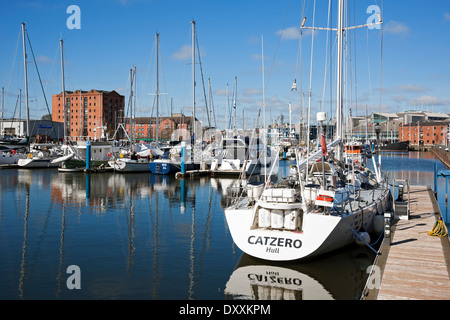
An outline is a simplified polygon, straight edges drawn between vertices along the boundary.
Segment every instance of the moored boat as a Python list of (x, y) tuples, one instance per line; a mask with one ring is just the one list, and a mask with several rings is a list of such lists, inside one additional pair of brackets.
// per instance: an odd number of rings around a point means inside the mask
[(260, 192), (249, 191), (245, 183), (228, 193), (234, 195), (231, 206), (225, 209), (227, 223), (234, 242), (243, 252), (260, 259), (275, 261), (286, 261), (313, 258), (341, 248), (355, 242), (370, 247), (368, 235), (375, 230), (374, 225), (375, 215), (381, 216), (392, 207), (392, 198), (387, 180), (382, 178), (379, 165), (374, 162), (376, 174), (372, 174), (369, 168), (345, 158), (342, 140), (344, 136), (343, 125), (343, 77), (344, 1), (340, 0), (338, 7), (338, 25), (337, 29), (338, 49), (336, 124), (336, 138), (332, 143), (326, 144), (322, 123), (327, 118), (323, 112), (318, 113), (318, 119), (321, 123), (321, 149), (303, 159), (296, 155), (296, 165), (292, 167), (288, 175), (273, 185), (268, 180)]

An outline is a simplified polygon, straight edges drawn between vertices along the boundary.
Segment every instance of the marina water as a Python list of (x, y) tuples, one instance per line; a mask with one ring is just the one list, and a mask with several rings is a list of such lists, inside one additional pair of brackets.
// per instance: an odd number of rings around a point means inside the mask
[[(193, 299), (203, 300), (246, 299), (359, 299), (367, 278), (367, 268), (373, 263), (374, 253), (367, 247), (350, 246), (338, 252), (307, 262), (274, 263), (258, 260), (245, 255), (234, 245), (227, 227), (223, 210), (227, 203), (226, 188), (236, 183), (234, 178), (198, 177), (181, 180), (171, 176), (158, 176), (150, 174), (120, 174), (111, 172), (94, 174), (74, 173), (61, 173), (54, 169), (31, 170), (7, 169), (0, 171), (0, 299), (148, 299), (152, 300)], [(405, 153), (387, 153), (382, 156), (383, 169), (388, 170), (391, 179), (410, 179), (411, 184), (434, 186), (434, 166), (437, 162), (439, 171), (446, 167), (430, 153)], [(447, 226), (450, 220), (445, 199), (446, 179), (438, 179), (438, 201)], [(79, 289), (68, 289), (72, 274), (70, 266), (79, 267)], [(280, 161), (279, 176), (285, 175), (293, 161)]]

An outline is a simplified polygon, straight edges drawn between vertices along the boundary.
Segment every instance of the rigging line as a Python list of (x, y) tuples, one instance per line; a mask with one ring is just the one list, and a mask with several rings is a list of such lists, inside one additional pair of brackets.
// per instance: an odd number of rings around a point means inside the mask
[[(300, 26), (299, 41), (298, 46), (296, 64), (295, 71), (294, 75), (295, 74), (294, 78), (297, 78), (297, 72), (299, 68), (300, 70), (300, 78), (301, 76), (301, 64), (302, 42), (301, 43), (302, 35), (302, 29)], [(304, 0), (302, 2), (301, 18), (300, 21), (302, 23), (304, 16), (304, 7), (305, 3)], [(300, 63), (300, 68), (299, 66)]]
[[(299, 117), (300, 129), (299, 140), (301, 141), (303, 137), (302, 132), (304, 128), (303, 124), (304, 120), (303, 109), (304, 104), (303, 101), (302, 78), (302, 57), (303, 53), (302, 38), (302, 29), (300, 29), (299, 46), (300, 57), (299, 58), (300, 63), (299, 72), (299, 88), (298, 92), (299, 96)], [(301, 24), (305, 16), (305, 0), (302, 1)]]
[[(159, 57), (161, 57), (162, 58), (157, 60), (160, 61), (163, 81), (164, 91), (167, 92), (168, 92), (166, 85), (166, 83), (164, 75), (164, 71), (162, 57), (161, 49), (161, 45), (158, 45), (159, 51)], [(169, 107), (168, 94), (164, 94), (166, 99), (166, 106), (167, 110), (166, 110), (168, 114), (170, 114), (171, 117), (172, 115), (169, 109)]]
[[(11, 119), (14, 120), (15, 118), (16, 113), (19, 102), (20, 97), (19, 93), (16, 100), (16, 102), (13, 115)], [(11, 120), (9, 128), (12, 129), (13, 124), (13, 120), (12, 122)], [(4, 116), (2, 113), (2, 117)]]
[(287, 18), (292, 1), (293, 0), (290, 0), (289, 3), (287, 11), (285, 16), (280, 34), (276, 48), (274, 57), (272, 61), (272, 63), (267, 80), (265, 85), (267, 86), (269, 82), (271, 76), (275, 61), (276, 57), (279, 47), (283, 34)]
[(208, 119), (209, 129), (211, 126), (211, 122), (210, 115), (208, 109), (208, 105), (205, 88), (204, 77), (203, 72), (201, 59), (200, 55), (200, 51), (198, 41), (198, 33), (196, 30), (196, 37), (195, 37), (197, 48), (198, 58), (201, 75), (202, 83), (203, 87), (203, 91), (205, 102), (205, 110), (207, 114)]
[(146, 72), (143, 83), (143, 87), (146, 88), (152, 88), (154, 87), (152, 83), (153, 79), (151, 79), (152, 75), (154, 75), (156, 80), (156, 72), (152, 71), (153, 66), (155, 63), (156, 41), (153, 41), (153, 43), (150, 56), (148, 62)]
[(327, 74), (328, 66), (327, 68), (328, 62), (328, 46), (329, 40), (328, 42), (330, 30), (330, 18), (331, 14), (330, 10), (331, 4), (331, 0), (329, 0), (328, 9), (327, 28), (326, 47), (325, 58), (324, 77), (323, 87), (322, 94), (322, 102), (320, 106), (320, 111), (323, 111), (324, 98), (325, 94), (325, 90)]
[[(32, 48), (31, 43), (28, 32), (26, 29), (26, 33), (28, 41), (32, 55), (35, 66), (38, 76), (40, 84), (43, 94), (44, 98), (48, 113), (51, 116), (51, 112), (49, 108), (47, 99), (45, 93), (42, 83), (41, 77), (39, 71), (36, 61), (33, 49)], [(50, 119), (55, 137), (57, 137), (57, 134), (55, 129), (53, 125), (53, 122), (52, 117), (50, 117)]]
[(213, 114), (214, 124), (215, 125), (214, 128), (217, 128), (216, 115), (215, 107), (214, 106), (212, 90), (212, 86), (210, 86), (210, 109), (211, 109)]
[[(66, 62), (70, 61), (67, 57), (67, 51), (64, 45), (63, 52), (64, 70), (65, 70), (64, 75), (64, 77), (66, 80), (67, 78), (70, 83), (70, 88), (71, 88), (75, 87), (73, 86), (71, 74), (70, 67), (71, 64)], [(70, 107), (70, 104), (66, 104), (66, 107)], [(67, 86), (65, 86), (65, 90), (68, 91), (67, 88)], [(68, 75), (69, 73), (69, 77)]]
[[(381, 114), (382, 102), (382, 63), (383, 45), (383, 24), (381, 24), (381, 42), (380, 47), (381, 45), (380, 52), (380, 91), (379, 96), (380, 94), (379, 101), (379, 111)], [(383, 0), (381, 2), (381, 12), (380, 16), (383, 17)]]
[[(310, 78), (309, 89), (308, 118), (308, 126), (307, 147), (307, 152), (308, 154), (307, 159), (307, 163), (306, 168), (310, 167), (309, 166), (310, 136), (310, 131), (311, 121), (310, 117), (311, 111), (311, 106), (312, 84), (312, 79), (313, 59), (314, 39), (314, 35), (315, 31), (316, 30), (312, 29), (311, 49), (310, 68)], [(315, 26), (315, 18), (316, 0), (314, 0), (313, 17), (313, 24), (312, 22), (313, 29)], [(307, 170), (307, 177), (308, 175), (308, 168)]]
[[(358, 95), (357, 76), (357, 59), (356, 55), (357, 51), (356, 46), (356, 31), (355, 29), (353, 38), (354, 40), (354, 71), (355, 91), (355, 96), (356, 110), (358, 110), (358, 101), (359, 95)], [(353, 10), (354, 18), (354, 23), (356, 26), (356, 0), (354, 0), (354, 12)]]
[[(59, 47), (59, 43), (56, 47), (56, 49), (54, 57), (51, 61), (52, 61), (52, 65), (49, 72), (48, 79), (51, 79), (51, 75), (53, 72), (54, 67), (57, 60), (57, 56), (59, 52), (60, 48)], [(47, 81), (44, 89), (46, 90), (49, 83), (49, 81)]]
[[(325, 73), (322, 93), (322, 106), (325, 98), (325, 89), (326, 77), (327, 79), (329, 69), (331, 69), (332, 55), (333, 54), (337, 43), (336, 38), (335, 40), (332, 48), (330, 51), (330, 56), (328, 57), (326, 57), (325, 69)], [(330, 68), (328, 68), (328, 63), (330, 63)], [(330, 79), (332, 76), (331, 71), (330, 73)], [(322, 109), (321, 110), (322, 112)]]
[(370, 99), (372, 107), (373, 107), (372, 86), (371, 83), (370, 63), (370, 58), (369, 41), (369, 30), (368, 28), (366, 29), (367, 35), (367, 47), (368, 65), (368, 69), (369, 87), (369, 91)]
[(6, 88), (6, 93), (10, 92), (9, 91), (9, 89), (12, 79), (12, 78), (14, 71), (14, 67), (16, 63), (17, 52), (18, 52), (20, 41), (21, 35), (21, 31), (20, 29), (18, 35), (17, 40), (15, 52), (13, 57), (13, 61), (11, 65), (12, 67), (9, 77), (8, 84)]

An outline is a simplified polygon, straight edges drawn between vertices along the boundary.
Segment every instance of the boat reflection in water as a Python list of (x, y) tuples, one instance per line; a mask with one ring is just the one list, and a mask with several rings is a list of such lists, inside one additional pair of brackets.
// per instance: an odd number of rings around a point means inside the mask
[[(0, 171), (0, 279), (0, 300), (19, 299), (196, 299), (216, 300), (231, 299), (318, 299), (352, 300), (359, 299), (367, 279), (367, 269), (374, 259), (374, 253), (367, 247), (358, 247), (354, 244), (339, 251), (313, 260), (301, 262), (263, 262), (243, 254), (233, 242), (223, 214), (227, 201), (226, 188), (235, 184), (235, 179), (212, 177), (199, 177), (179, 180), (175, 176), (109, 172), (92, 174), (78, 173), (62, 173), (57, 170), (39, 169), (9, 169)], [(406, 178), (417, 184), (433, 185), (433, 171), (436, 160), (425, 158), (425, 152), (412, 161), (416, 154), (404, 155), (383, 155), (382, 163), (391, 173), (391, 177)], [(65, 284), (68, 278), (67, 267), (75, 264), (81, 268), (81, 290), (69, 290)], [(445, 180), (441, 178), (438, 182), (438, 199), (442, 210), (445, 206)], [(282, 161), (279, 171), (289, 170), (290, 161)], [(449, 215), (442, 211), (447, 223)]]
[(303, 262), (292, 262), (280, 263), (262, 260), (243, 254), (228, 281), (225, 288), (226, 299), (249, 300), (352, 300), (359, 299), (368, 275), (366, 270), (373, 262), (375, 254), (366, 248), (354, 246), (319, 259)]

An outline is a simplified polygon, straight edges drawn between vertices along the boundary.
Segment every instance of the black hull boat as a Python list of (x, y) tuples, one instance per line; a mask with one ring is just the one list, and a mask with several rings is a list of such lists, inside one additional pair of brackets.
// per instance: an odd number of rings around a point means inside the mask
[(385, 151), (409, 151), (409, 141), (401, 141), (403, 142), (389, 143), (384, 143), (378, 147), (376, 147), (376, 150)]

